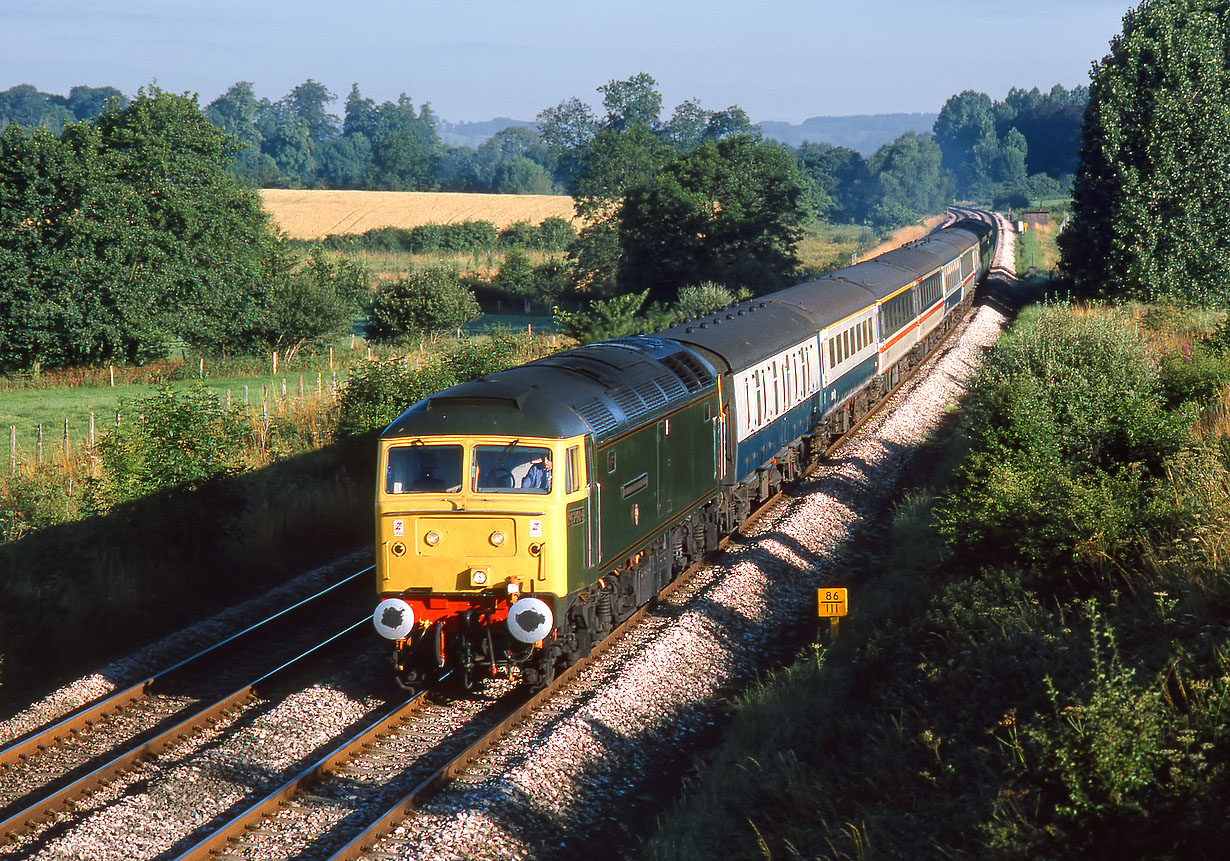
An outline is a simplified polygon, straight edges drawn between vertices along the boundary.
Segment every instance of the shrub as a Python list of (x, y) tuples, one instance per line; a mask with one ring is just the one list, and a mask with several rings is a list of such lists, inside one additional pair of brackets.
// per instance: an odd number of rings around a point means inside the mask
[(539, 250), (546, 252), (558, 252), (565, 251), (576, 238), (577, 234), (570, 221), (558, 216), (550, 216), (542, 221), (537, 230), (536, 244)]
[(441, 362), (433, 361), (419, 368), (411, 368), (405, 359), (364, 363), (353, 370), (339, 395), (339, 408), (338, 433), (339, 438), (385, 427), (405, 410), (423, 398), (456, 383), (458, 379)]
[(123, 413), (137, 417), (119, 426), (100, 441), (99, 448), (106, 477), (106, 497), (112, 504), (138, 498), (166, 488), (182, 486), (194, 487), (219, 476), (240, 471), (247, 436), (241, 414), (224, 410), (216, 395), (199, 384), (185, 391), (176, 391), (164, 384), (154, 395), (123, 402)]
[(703, 282), (699, 284), (687, 286), (680, 289), (675, 310), (675, 317), (681, 320), (692, 319), (728, 305), (735, 301), (734, 295), (722, 285), (711, 282)]
[(519, 248), (523, 249), (529, 247), (535, 238), (535, 227), (527, 220), (520, 220), (506, 227), (499, 231), (498, 240), (499, 248)]
[(481, 310), (472, 292), (462, 285), (457, 274), (447, 269), (437, 267), (408, 275), (380, 286), (368, 312), (365, 335), (375, 343), (399, 342), (426, 332), (455, 329), (480, 316)]
[(342, 437), (384, 428), (405, 410), (422, 399), (461, 382), (513, 366), (527, 359), (532, 345), (524, 334), (498, 333), (492, 336), (458, 341), (419, 367), (411, 367), (408, 359), (366, 362), (352, 371), (339, 396), (338, 436)]
[(976, 558), (1016, 559), (1056, 573), (1079, 557), (1099, 568), (1141, 534), (1171, 528), (1182, 513), (1158, 491), (1165, 479), (1166, 461), (1186, 443), (1193, 418), (1190, 410), (1166, 410), (1158, 368), (1142, 346), (1140, 334), (1124, 313), (1105, 311), (1078, 316), (1065, 307), (1053, 306), (1024, 314), (1012, 332), (1003, 339), (974, 382), (965, 414), (972, 452), (960, 472), (962, 485), (939, 510), (941, 527), (953, 546)]
[(648, 290), (637, 294), (629, 294), (605, 300), (591, 300), (587, 311), (569, 312), (556, 307), (554, 311), (555, 322), (565, 334), (585, 344), (607, 339), (637, 334), (645, 330), (644, 322), (635, 316), (648, 297)]

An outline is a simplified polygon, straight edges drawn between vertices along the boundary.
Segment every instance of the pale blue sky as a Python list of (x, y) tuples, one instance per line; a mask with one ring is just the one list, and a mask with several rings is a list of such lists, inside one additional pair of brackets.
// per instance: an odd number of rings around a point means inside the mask
[(711, 110), (739, 104), (754, 121), (801, 121), (809, 116), (938, 111), (951, 94), (976, 89), (1000, 100), (1012, 86), (1087, 85), (1090, 64), (1104, 55), (1131, 3), (1123, 0), (818, 0), (676, 2), (662, 0), (254, 0), (0, 0), (0, 91), (24, 82), (61, 95), (77, 84), (117, 87), (130, 96), (153, 80), (165, 91), (198, 93), (203, 106), (240, 80), (252, 81), (257, 95), (275, 100), (309, 77), (321, 82), (343, 99), (355, 81), (365, 96), (384, 102), (405, 91), (417, 104), (429, 100), (440, 119), (468, 122), (502, 116), (531, 120), (543, 109), (573, 95), (598, 105), (598, 85), (645, 71), (658, 80), (666, 111), (692, 97)]

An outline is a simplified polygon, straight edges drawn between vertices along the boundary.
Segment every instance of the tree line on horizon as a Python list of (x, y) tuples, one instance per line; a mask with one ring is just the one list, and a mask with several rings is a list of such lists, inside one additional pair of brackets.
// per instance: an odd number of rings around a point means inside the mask
[[(554, 259), (536, 268), (515, 254), (487, 286), (523, 295), (546, 294), (603, 301), (638, 296), (662, 309), (676, 306), (684, 289), (706, 285), (708, 296), (760, 294), (801, 276), (797, 248), (807, 224), (816, 219), (868, 224), (882, 231), (915, 222), (971, 189), (1001, 197), (1058, 190), (1061, 181), (1027, 169), (1044, 163), (1024, 131), (1040, 135), (1037, 118), (1058, 103), (1079, 104), (1082, 93), (1015, 91), (1005, 106), (964, 94), (951, 100), (937, 120), (937, 138), (907, 132), (866, 159), (852, 149), (812, 143), (793, 148), (765, 139), (737, 105), (713, 112), (690, 100), (666, 116), (655, 79), (643, 73), (600, 86), (601, 112), (575, 97), (540, 112), (536, 128), (508, 127), (476, 150), (442, 146), (429, 105), (416, 109), (407, 97), (377, 105), (353, 87), (342, 120), (327, 112), (334, 95), (311, 79), (274, 104), (257, 98), (243, 82), (202, 109), (194, 96), (143, 89), (130, 101), (111, 88), (75, 88), (67, 99), (42, 98), (26, 84), (0, 93), (0, 121), (9, 120), (0, 139), (0, 325), (5, 336), (0, 365), (5, 371), (116, 361), (140, 362), (162, 354), (172, 341), (219, 354), (293, 348), (331, 337), (367, 306), (382, 307), (357, 267), (332, 262), (319, 252), (306, 256), (279, 238), (251, 188), (325, 170), (382, 188), (435, 190), (448, 174), (461, 190), (556, 190), (573, 195), (580, 227), (563, 263)], [(971, 159), (975, 168), (955, 174), (944, 165)], [(533, 178), (503, 185), (494, 178)]]
[[(416, 106), (407, 95), (380, 104), (363, 96), (357, 82), (344, 100), (342, 116), (329, 112), (338, 96), (310, 77), (277, 101), (257, 97), (251, 82), (238, 82), (200, 109), (213, 125), (236, 136), (239, 146), (231, 171), (254, 187), (274, 187), (575, 194), (582, 149), (603, 124), (579, 98), (570, 98), (539, 113), (535, 126), (508, 126), (477, 147), (453, 147), (442, 143), (430, 102)], [(1001, 103), (971, 89), (951, 98), (941, 111), (930, 138), (940, 147), (942, 168), (952, 176), (951, 192), (959, 197), (1014, 204), (1022, 200), (1064, 195), (1075, 170), (1082, 112), (1089, 96), (1086, 86), (1067, 90), (1058, 84), (1049, 91), (1013, 89)], [(790, 149), (816, 185), (827, 216), (835, 220), (878, 223), (916, 208), (930, 188), (906, 189), (894, 178), (883, 189), (870, 179), (918, 144), (906, 135), (867, 157), (846, 147), (807, 142)], [(130, 100), (115, 87), (74, 86), (67, 97), (42, 92), (23, 83), (0, 93), (0, 130), (13, 122), (28, 130), (42, 127), (59, 135), (69, 123), (96, 119), (111, 104), (122, 109)], [(676, 107), (670, 118), (662, 118), (660, 96), (653, 116), (641, 117), (662, 143), (684, 152), (702, 140), (758, 131), (738, 105), (713, 112), (692, 99)], [(644, 73), (598, 88), (615, 100), (643, 98), (657, 83)], [(930, 184), (929, 168), (917, 186)]]

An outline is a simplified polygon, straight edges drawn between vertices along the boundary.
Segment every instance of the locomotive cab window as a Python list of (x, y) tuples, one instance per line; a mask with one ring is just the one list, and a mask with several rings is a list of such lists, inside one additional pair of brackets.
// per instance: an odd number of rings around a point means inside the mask
[(551, 450), (541, 447), (521, 446), (514, 442), (509, 444), (475, 446), (472, 470), (475, 491), (487, 493), (549, 493), (553, 487), (554, 467)]
[(458, 445), (418, 445), (414, 446), (398, 446), (389, 450), (386, 468), (385, 491), (391, 494), (443, 492), (456, 492), (461, 490), (463, 448)]
[(583, 481), (579, 446), (570, 446), (566, 451), (565, 492), (571, 494), (581, 489)]

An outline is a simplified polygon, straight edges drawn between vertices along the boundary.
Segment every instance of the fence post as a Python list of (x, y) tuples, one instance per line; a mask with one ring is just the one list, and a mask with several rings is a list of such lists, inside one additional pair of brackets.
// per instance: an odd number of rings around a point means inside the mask
[(199, 367), (199, 378), (204, 381), (204, 360), (201, 356)]
[(249, 388), (246, 384), (243, 388), (243, 404), (246, 411), (250, 404), (249, 395)]
[(40, 423), (37, 427), (36, 463), (38, 466), (42, 466), (43, 462), (43, 427)]
[(299, 387), (298, 396), (300, 401), (304, 400), (305, 394), (304, 382), (304, 378), (302, 374), (299, 377)]
[(318, 402), (322, 397), (322, 374), (317, 372), (316, 379), (316, 395)]
[(88, 437), (88, 447), (92, 450), (95, 445), (95, 412), (89, 412)]
[(272, 374), (276, 376), (278, 372), (277, 370), (278, 366), (278, 354), (275, 349), (272, 354)]
[(333, 348), (331, 345), (329, 348), (329, 366), (331, 370), (334, 366), (334, 357)]
[(109, 368), (110, 383), (110, 387), (115, 387), (115, 369), (113, 364)]
[(11, 425), (10, 428), (9, 454), (10, 470), (10, 476), (15, 476), (17, 468), (16, 439), (16, 427)]
[(65, 465), (69, 464), (70, 454), (69, 427), (69, 419), (66, 417), (64, 421), (63, 448), (63, 460)]

